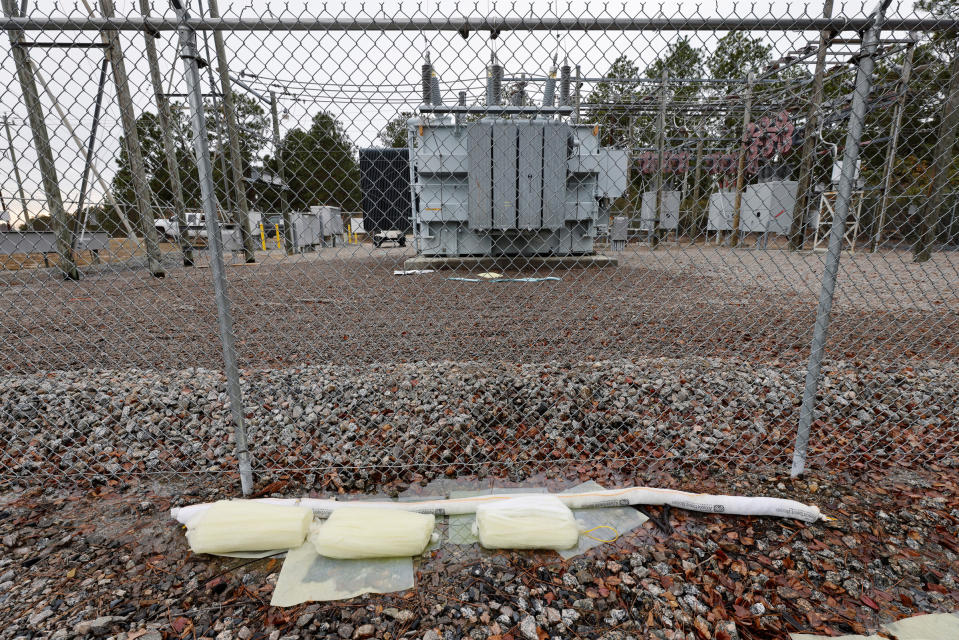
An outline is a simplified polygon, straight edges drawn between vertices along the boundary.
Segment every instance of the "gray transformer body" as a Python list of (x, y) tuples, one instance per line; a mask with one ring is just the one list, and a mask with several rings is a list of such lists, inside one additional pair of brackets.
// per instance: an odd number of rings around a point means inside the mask
[(466, 125), (449, 117), (417, 117), (409, 120), (414, 234), (418, 254), (426, 256), (489, 256), (586, 255), (594, 253), (594, 239), (608, 229), (608, 203), (623, 194), (627, 185), (627, 159), (625, 151), (600, 148), (595, 125), (572, 124), (558, 119), (487, 117)]

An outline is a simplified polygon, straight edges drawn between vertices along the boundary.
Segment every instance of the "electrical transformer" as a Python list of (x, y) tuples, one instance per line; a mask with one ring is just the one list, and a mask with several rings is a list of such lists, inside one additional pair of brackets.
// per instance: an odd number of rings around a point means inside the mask
[[(595, 238), (608, 232), (608, 204), (624, 192), (627, 185), (627, 152), (601, 147), (597, 125), (570, 122), (572, 108), (563, 104), (562, 90), (559, 108), (552, 105), (555, 86), (547, 86), (548, 105), (529, 106), (518, 100), (511, 106), (498, 106), (495, 87), (486, 94), (495, 98), (480, 106), (465, 106), (465, 94), (461, 94), (459, 106), (443, 106), (435, 74), (430, 71), (431, 82), (424, 77), (424, 103), (418, 116), (407, 121), (411, 162), (412, 216), (417, 253), (424, 256), (564, 256), (593, 254)], [(495, 66), (489, 75), (494, 86), (500, 73)]]

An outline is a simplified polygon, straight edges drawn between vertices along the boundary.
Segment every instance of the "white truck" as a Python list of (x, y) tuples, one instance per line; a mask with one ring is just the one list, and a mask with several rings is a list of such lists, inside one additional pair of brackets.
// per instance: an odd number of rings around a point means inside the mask
[[(202, 212), (188, 211), (185, 214), (187, 223), (186, 232), (187, 237), (191, 239), (204, 239), (208, 236), (205, 224), (205, 217)], [(181, 232), (178, 222), (174, 216), (167, 218), (157, 218), (154, 223), (158, 234), (167, 241), (171, 242), (175, 242), (179, 239)]]

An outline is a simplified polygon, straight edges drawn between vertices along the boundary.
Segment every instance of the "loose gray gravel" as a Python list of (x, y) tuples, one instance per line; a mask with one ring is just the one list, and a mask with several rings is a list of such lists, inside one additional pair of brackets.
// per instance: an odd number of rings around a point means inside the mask
[[(728, 472), (760, 465), (784, 469), (791, 454), (804, 375), (803, 369), (720, 359), (663, 359), (644, 361), (610, 360), (570, 364), (444, 363), (356, 366), (315, 366), (247, 372), (242, 383), (247, 427), (259, 479), (291, 477), (308, 487), (365, 490), (443, 476), (506, 476), (515, 479), (587, 469), (617, 475), (651, 474), (659, 470), (706, 469)], [(225, 384), (220, 372), (194, 368), (179, 371), (97, 370), (0, 377), (0, 464), (9, 482), (43, 479), (72, 482), (79, 477), (97, 483), (108, 478), (171, 472), (208, 472), (200, 485), (234, 484), (234, 445)], [(959, 396), (959, 367), (952, 363), (918, 369), (906, 365), (866, 367), (849, 362), (831, 362), (825, 368), (812, 447), (812, 464), (917, 464), (931, 460), (956, 466), (959, 441), (955, 410)]]

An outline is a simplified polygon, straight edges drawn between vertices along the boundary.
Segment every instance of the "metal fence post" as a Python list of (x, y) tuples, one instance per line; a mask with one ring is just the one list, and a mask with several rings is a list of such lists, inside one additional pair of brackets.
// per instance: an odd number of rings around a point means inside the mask
[(858, 158), (875, 63), (874, 57), (876, 53), (885, 10), (891, 0), (882, 0), (862, 41), (861, 52), (852, 101), (840, 179), (814, 328), (791, 470), (791, 477), (797, 477), (805, 470), (811, 426), (815, 416), (815, 407), (821, 367), (830, 320), (830, 316), (845, 230), (856, 174)]
[(222, 255), (222, 245), (217, 217), (217, 208), (201, 90), (195, 30), (185, 24), (188, 14), (178, 0), (170, 0), (182, 23), (179, 28), (179, 56), (183, 62), (190, 110), (202, 203), (208, 235), (208, 247), (213, 278), (219, 331), (223, 349), (224, 365), (233, 420), (242, 491), (243, 495), (251, 494), (253, 482), (251, 462), (244, 420), (244, 414), (234, 339), (230, 303), (226, 288), (225, 266)]

